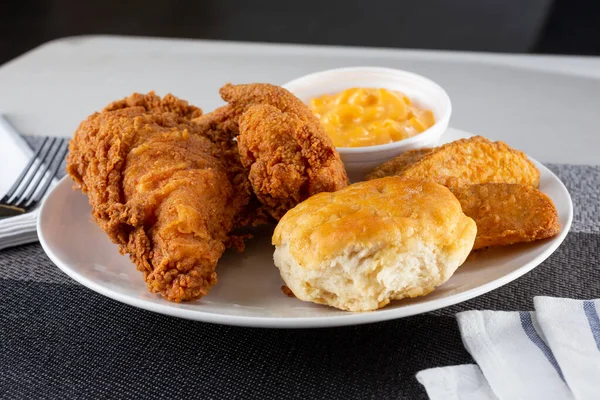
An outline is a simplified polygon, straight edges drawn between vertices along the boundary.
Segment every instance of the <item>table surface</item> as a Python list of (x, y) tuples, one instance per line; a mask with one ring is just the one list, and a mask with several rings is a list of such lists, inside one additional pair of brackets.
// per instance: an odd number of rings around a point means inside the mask
[[(79, 37), (51, 42), (0, 67), (0, 108), (23, 134), (70, 136), (82, 118), (112, 100), (136, 91), (172, 92), (209, 110), (221, 103), (216, 92), (225, 81), (241, 82), (262, 81), (281, 83), (303, 74), (332, 67), (359, 65), (377, 65), (413, 70), (435, 79), (449, 91), (455, 109), (451, 124), (469, 131), (504, 140), (548, 164), (567, 187), (573, 199), (575, 215), (571, 231), (559, 249), (539, 267), (519, 279), (489, 293), (454, 306), (413, 317), (354, 327), (302, 330), (251, 329), (199, 323), (152, 313), (113, 301), (75, 283), (54, 266), (37, 243), (0, 251), (0, 398), (220, 398), (425, 399), (425, 392), (413, 376), (424, 368), (474, 362), (463, 347), (454, 314), (470, 309), (531, 310), (533, 295), (581, 298), (600, 298), (600, 272), (597, 255), (600, 250), (600, 166), (596, 155), (600, 142), (593, 116), (600, 103), (600, 58), (507, 55), (256, 44), (108, 37)], [(36, 148), (42, 138), (28, 137), (31, 146)]]
[(417, 72), (438, 82), (448, 91), (453, 103), (452, 126), (474, 133), (503, 140), (543, 162), (582, 164), (599, 164), (597, 151), (600, 147), (596, 109), (600, 103), (600, 57), (542, 56), (315, 46), (266, 44), (103, 36), (84, 36), (61, 39), (47, 43), (0, 67), (0, 112), (4, 112), (22, 133), (34, 135), (70, 136), (83, 118), (111, 101), (125, 96), (134, 91), (143, 92), (155, 89), (160, 95), (169, 92), (186, 99), (208, 111), (221, 104), (217, 89), (225, 83), (266, 82), (280, 84), (305, 74), (330, 68), (361, 65), (393, 67)]

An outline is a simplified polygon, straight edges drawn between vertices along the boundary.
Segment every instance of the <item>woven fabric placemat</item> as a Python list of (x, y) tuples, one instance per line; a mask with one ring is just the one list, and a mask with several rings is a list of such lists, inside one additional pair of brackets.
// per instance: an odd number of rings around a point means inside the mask
[(532, 296), (542, 295), (577, 298), (600, 298), (600, 166), (548, 165), (567, 186), (574, 201), (575, 215), (573, 226), (564, 243), (548, 260), (528, 274), (492, 292), (460, 304), (433, 312), (407, 318), (361, 326), (322, 329), (288, 330), (240, 328), (189, 321), (147, 312), (106, 298), (74, 282), (54, 266), (37, 243), (0, 251), (0, 399), (61, 398), (245, 399), (427, 399), (426, 394), (414, 377), (416, 372), (426, 368), (474, 362), (463, 347), (454, 314), (468, 309), (524, 310), (533, 309)]

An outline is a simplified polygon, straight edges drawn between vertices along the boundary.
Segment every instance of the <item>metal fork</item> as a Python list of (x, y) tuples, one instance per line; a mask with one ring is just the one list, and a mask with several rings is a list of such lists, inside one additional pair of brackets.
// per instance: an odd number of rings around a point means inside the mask
[(59, 169), (68, 149), (68, 143), (67, 139), (52, 138), (45, 138), (27, 165), (16, 180), (16, 181), (0, 201), (0, 218), (8, 217), (22, 214), (29, 211), (38, 205), (50, 186)]

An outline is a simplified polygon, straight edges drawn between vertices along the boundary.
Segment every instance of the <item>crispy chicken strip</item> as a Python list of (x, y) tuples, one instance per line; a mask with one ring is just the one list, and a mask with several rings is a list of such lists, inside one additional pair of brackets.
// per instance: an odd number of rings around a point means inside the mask
[(239, 148), (242, 162), (250, 169), (249, 178), (257, 197), (274, 218), (278, 220), (290, 209), (315, 194), (322, 192), (332, 192), (346, 187), (348, 183), (346, 173), (338, 154), (327, 136), (315, 125), (292, 113), (282, 112), (270, 105), (253, 105), (242, 116), (240, 122)]
[(142, 271), (150, 291), (160, 293), (172, 302), (201, 298), (217, 281), (215, 270), (216, 264), (231, 239), (228, 235), (234, 226), (237, 216), (249, 200), (249, 195), (237, 188), (240, 179), (237, 171), (231, 171), (232, 162), (226, 139), (208, 135), (190, 120), (201, 115), (201, 110), (169, 95), (162, 99), (152, 93), (144, 96), (135, 94), (128, 98), (111, 104), (100, 113), (93, 114), (79, 126), (70, 145), (70, 153), (67, 160), (67, 171), (83, 192), (87, 193), (95, 220), (124, 254), (128, 253), (138, 270)]
[(374, 179), (393, 175), (422, 180), (431, 180), (451, 188), (480, 183), (511, 183), (529, 185), (533, 187), (539, 187), (540, 172), (524, 153), (511, 148), (503, 142), (492, 142), (480, 136), (476, 136), (471, 138), (458, 140), (432, 149), (423, 149), (406, 152), (376, 168), (366, 179)]
[[(236, 218), (235, 229), (261, 225), (270, 221), (270, 217), (262, 205), (256, 197), (254, 193), (248, 177), (249, 170), (241, 163), (238, 147), (238, 143), (235, 138), (239, 132), (237, 119), (229, 106), (225, 106), (196, 118), (191, 121), (195, 126), (197, 131), (204, 136), (209, 138), (220, 146), (228, 163), (227, 167), (232, 177), (236, 191), (249, 199), (243, 210), (237, 213)], [(238, 248), (243, 249), (243, 241), (238, 241)], [(251, 237), (251, 235), (246, 235), (246, 238)]]
[(268, 84), (227, 85), (219, 90), (222, 96), (229, 104), (200, 119), (206, 124), (212, 124), (213, 129), (230, 134), (236, 134), (242, 163), (249, 171), (249, 179), (255, 194), (269, 214), (278, 221), (285, 212), (307, 198), (317, 193), (338, 190), (348, 185), (348, 179), (342, 162), (330, 139), (324, 131), (318, 120), (306, 105), (288, 91), (280, 87)]
[(239, 121), (241, 116), (251, 105), (266, 104), (276, 107), (279, 111), (292, 113), (303, 118), (314, 122), (318, 122), (308, 107), (304, 104), (290, 92), (280, 87), (269, 84), (247, 84), (233, 85), (229, 83), (220, 88), (220, 93), (222, 97), (228, 104), (217, 109), (200, 117), (195, 119), (194, 122), (199, 125), (200, 129), (213, 135), (223, 137), (236, 137), (239, 133)]
[(229, 83), (220, 88), (220, 93), (223, 99), (229, 103), (229, 112), (238, 118), (253, 105), (264, 104), (272, 106), (284, 113), (293, 114), (301, 119), (315, 123), (320, 123), (308, 107), (299, 99), (286, 89), (275, 85), (258, 83), (233, 85)]
[(551, 237), (559, 234), (560, 228), (557, 211), (551, 199), (545, 194), (529, 185), (493, 183), (466, 186), (451, 189), (461, 204), (464, 213), (475, 221), (477, 226), (477, 234), (473, 250), (493, 246), (503, 246), (521, 242), (527, 242)]

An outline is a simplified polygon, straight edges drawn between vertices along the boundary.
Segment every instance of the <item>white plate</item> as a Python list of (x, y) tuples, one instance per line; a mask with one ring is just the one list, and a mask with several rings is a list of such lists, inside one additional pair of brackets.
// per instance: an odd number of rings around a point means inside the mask
[[(571, 225), (573, 212), (571, 199), (565, 187), (553, 173), (538, 162), (534, 161), (541, 172), (540, 189), (551, 197), (557, 208), (561, 225), (561, 233), (552, 239), (489, 250), (478, 255), (461, 266), (450, 280), (425, 297), (394, 302), (377, 312), (351, 313), (286, 297), (281, 291), (282, 280), (272, 260), (273, 248), (269, 242), (272, 229), (263, 229), (253, 240), (249, 241), (245, 252), (241, 254), (230, 251), (221, 259), (217, 268), (219, 282), (206, 297), (198, 301), (176, 304), (163, 299), (160, 295), (149, 293), (140, 273), (126, 256), (119, 255), (117, 248), (92, 220), (86, 196), (72, 189), (72, 180), (66, 176), (47, 197), (42, 206), (38, 223), (38, 232), (41, 244), (52, 261), (71, 278), (95, 291), (118, 301), (148, 310), (177, 317), (214, 323), (258, 327), (299, 328), (351, 325), (387, 320), (419, 314), (455, 304), (483, 294), (506, 284), (533, 269), (553, 253), (565, 238)], [(442, 139), (447, 142), (472, 135), (450, 128)]]

